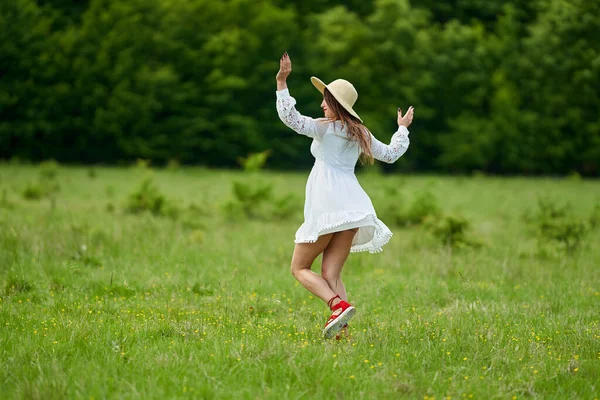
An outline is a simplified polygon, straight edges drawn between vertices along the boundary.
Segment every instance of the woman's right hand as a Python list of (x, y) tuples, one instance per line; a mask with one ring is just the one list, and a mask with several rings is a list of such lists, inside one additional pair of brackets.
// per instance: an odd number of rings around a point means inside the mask
[(280, 60), (280, 68), (277, 74), (276, 78), (277, 82), (283, 83), (286, 82), (287, 77), (290, 75), (292, 68), (291, 60), (290, 60), (289, 56), (286, 51)]
[(402, 116), (402, 111), (399, 107), (398, 110), (398, 125), (400, 126), (404, 126), (408, 128), (412, 122), (414, 113), (414, 109), (411, 105), (408, 110), (404, 116)]

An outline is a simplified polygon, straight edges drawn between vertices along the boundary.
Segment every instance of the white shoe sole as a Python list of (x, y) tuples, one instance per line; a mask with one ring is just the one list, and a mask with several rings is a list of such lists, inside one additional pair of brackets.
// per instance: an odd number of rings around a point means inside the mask
[(323, 334), (325, 339), (329, 339), (333, 337), (340, 332), (342, 328), (354, 315), (356, 311), (354, 307), (350, 306), (343, 312), (340, 315), (336, 320), (329, 325), (323, 330)]

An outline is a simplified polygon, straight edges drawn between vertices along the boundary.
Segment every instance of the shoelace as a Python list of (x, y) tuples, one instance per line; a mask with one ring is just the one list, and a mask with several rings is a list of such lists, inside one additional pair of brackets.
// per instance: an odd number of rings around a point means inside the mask
[(340, 296), (338, 295), (337, 295), (333, 297), (327, 302), (327, 304), (331, 311), (332, 310), (332, 306), (333, 302), (336, 298), (340, 298), (338, 299), (342, 300)]

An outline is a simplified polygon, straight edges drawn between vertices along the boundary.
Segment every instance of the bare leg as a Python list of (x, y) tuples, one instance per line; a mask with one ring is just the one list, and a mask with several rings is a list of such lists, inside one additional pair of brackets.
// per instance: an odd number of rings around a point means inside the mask
[(327, 282), (319, 275), (311, 271), (311, 266), (316, 258), (328, 245), (334, 234), (328, 234), (319, 237), (315, 243), (298, 243), (295, 247), (291, 265), (291, 271), (294, 277), (307, 289), (312, 293), (326, 302), (336, 295), (331, 289)]
[(323, 256), (321, 272), (323, 278), (327, 283), (332, 291), (346, 301), (348, 300), (346, 290), (341, 278), (341, 272), (345, 262), (348, 258), (353, 239), (358, 229), (353, 229), (334, 233), (328, 245), (324, 251)]

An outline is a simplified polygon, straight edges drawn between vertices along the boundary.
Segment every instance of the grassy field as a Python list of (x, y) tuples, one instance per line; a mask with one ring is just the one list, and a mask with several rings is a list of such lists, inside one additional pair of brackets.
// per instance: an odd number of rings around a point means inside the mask
[[(326, 306), (296, 283), (289, 271), (294, 234), (302, 219), (302, 199), (307, 173), (249, 173), (200, 169), (149, 170), (144, 168), (80, 168), (1, 165), (0, 174), (0, 385), (3, 398), (50, 399), (57, 398), (392, 399), (498, 398), (591, 399), (600, 397), (600, 217), (596, 206), (600, 200), (600, 182), (575, 179), (473, 178), (361, 174), (359, 178), (383, 219), (396, 234), (381, 254), (351, 254), (343, 278), (358, 312), (351, 325), (351, 340), (323, 341), (320, 331), (328, 315)], [(277, 199), (291, 194), (277, 216), (269, 216), (272, 204), (267, 202), (258, 218), (246, 219), (242, 207), (231, 202), (233, 181), (272, 186)], [(148, 177), (169, 200), (168, 216), (126, 212), (130, 197)], [(449, 216), (471, 223), (466, 237), (453, 247), (435, 235), (430, 222), (449, 220)], [(394, 226), (393, 221), (415, 213), (424, 198), (443, 212), (422, 224)], [(547, 211), (550, 228), (539, 217), (539, 199), (568, 208), (562, 213)], [(553, 240), (545, 230), (563, 229), (563, 240)]]

